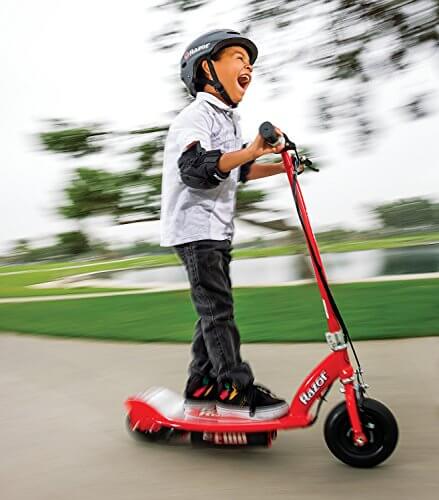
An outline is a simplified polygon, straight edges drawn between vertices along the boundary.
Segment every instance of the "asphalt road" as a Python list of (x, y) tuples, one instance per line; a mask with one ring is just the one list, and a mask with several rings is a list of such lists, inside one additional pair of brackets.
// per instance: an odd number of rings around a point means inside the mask
[[(187, 345), (136, 344), (41, 338), (0, 334), (0, 498), (4, 500), (75, 499), (81, 500), (188, 499), (345, 499), (437, 499), (439, 490), (438, 375), (438, 338), (366, 342), (357, 344), (371, 389), (369, 395), (385, 402), (395, 412), (400, 428), (400, 442), (393, 456), (379, 467), (369, 470), (353, 469), (338, 462), (330, 453), (323, 440), (322, 429), (325, 415), (341, 396), (335, 388), (314, 428), (280, 433), (271, 449), (252, 448), (243, 450), (193, 449), (187, 444), (164, 445), (136, 443), (125, 430), (123, 399), (152, 385), (164, 385), (179, 392), (184, 384), (189, 349)], [(327, 352), (327, 346), (323, 344), (245, 345), (243, 351), (244, 357), (251, 361), (259, 381), (284, 397), (291, 398), (300, 381)]]

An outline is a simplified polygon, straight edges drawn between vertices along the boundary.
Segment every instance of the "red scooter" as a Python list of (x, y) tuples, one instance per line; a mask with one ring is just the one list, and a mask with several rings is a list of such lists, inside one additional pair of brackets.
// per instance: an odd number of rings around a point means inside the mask
[[(395, 449), (398, 438), (398, 428), (396, 420), (390, 410), (380, 402), (366, 397), (367, 384), (363, 380), (363, 373), (349, 333), (329, 288), (318, 247), (310, 224), (297, 176), (306, 168), (316, 170), (309, 159), (299, 156), (295, 144), (284, 134), (284, 148), (281, 154), (285, 170), (288, 177), (297, 211), (304, 233), (321, 296), (329, 330), (325, 335), (331, 353), (310, 372), (297, 391), (286, 415), (278, 419), (262, 421), (250, 418), (219, 417), (214, 410), (203, 409), (184, 411), (182, 396), (167, 389), (155, 388), (128, 398), (125, 402), (128, 428), (134, 437), (150, 441), (168, 440), (174, 437), (189, 437), (194, 445), (251, 446), (255, 445), (270, 446), (278, 431), (311, 426), (317, 419), (321, 406), (334, 382), (339, 381), (345, 399), (330, 411), (324, 426), (324, 436), (327, 446), (336, 457), (350, 466), (366, 468), (376, 466), (388, 458)], [(268, 144), (275, 145), (279, 139), (272, 124), (265, 121), (260, 127), (259, 132)], [(356, 363), (355, 370), (348, 356), (348, 345), (351, 349)]]

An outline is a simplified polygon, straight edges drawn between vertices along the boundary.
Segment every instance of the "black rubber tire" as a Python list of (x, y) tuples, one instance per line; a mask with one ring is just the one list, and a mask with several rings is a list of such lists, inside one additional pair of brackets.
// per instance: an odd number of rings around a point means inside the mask
[(361, 422), (368, 441), (365, 445), (361, 447), (354, 444), (352, 437), (353, 432), (351, 426), (345, 402), (338, 404), (327, 416), (324, 427), (324, 437), (329, 450), (340, 460), (350, 466), (361, 468), (371, 468), (385, 461), (393, 452), (396, 447), (398, 439), (398, 426), (395, 418), (389, 409), (382, 403), (373, 399), (365, 398), (359, 409)]
[(205, 447), (210, 444), (213, 444), (207, 442), (203, 440), (203, 432), (191, 432), (190, 435), (190, 441), (193, 447)]

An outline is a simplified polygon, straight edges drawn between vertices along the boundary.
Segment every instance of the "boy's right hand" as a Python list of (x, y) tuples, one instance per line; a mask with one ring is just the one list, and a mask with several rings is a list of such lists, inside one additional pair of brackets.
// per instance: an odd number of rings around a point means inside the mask
[[(228, 173), (233, 169), (248, 163), (252, 164), (256, 159), (264, 155), (274, 153), (280, 153), (284, 148), (283, 142), (275, 147), (268, 145), (260, 134), (258, 134), (252, 143), (249, 144), (246, 148), (235, 151), (222, 154), (218, 162), (218, 170), (222, 173)], [(279, 136), (283, 136), (282, 132), (277, 128), (274, 129)]]
[[(258, 132), (258, 134), (252, 143), (249, 144), (248, 148), (254, 160), (262, 156), (267, 154), (280, 153), (284, 147), (283, 143), (279, 144), (275, 147), (271, 146), (265, 142), (262, 136)], [(280, 129), (276, 128), (275, 127), (275, 131), (279, 137), (284, 136)]]

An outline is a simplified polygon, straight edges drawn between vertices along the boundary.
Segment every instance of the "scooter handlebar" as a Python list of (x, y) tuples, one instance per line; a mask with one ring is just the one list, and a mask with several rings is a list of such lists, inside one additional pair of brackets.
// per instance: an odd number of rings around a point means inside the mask
[(304, 167), (307, 167), (317, 172), (320, 170), (314, 167), (313, 168), (313, 163), (310, 159), (305, 156), (299, 156), (296, 147), (295, 143), (288, 138), (286, 134), (279, 136), (276, 132), (274, 125), (271, 122), (267, 121), (261, 124), (259, 128), (259, 132), (262, 137), (267, 144), (274, 147), (278, 145), (283, 143), (285, 146), (283, 151), (294, 150), (298, 161), (303, 166), (299, 173), (302, 172)]
[(259, 128), (259, 132), (262, 137), (266, 143), (274, 147), (278, 145), (282, 141), (283, 137), (278, 135), (275, 130), (274, 126), (271, 122), (267, 121), (261, 124)]

